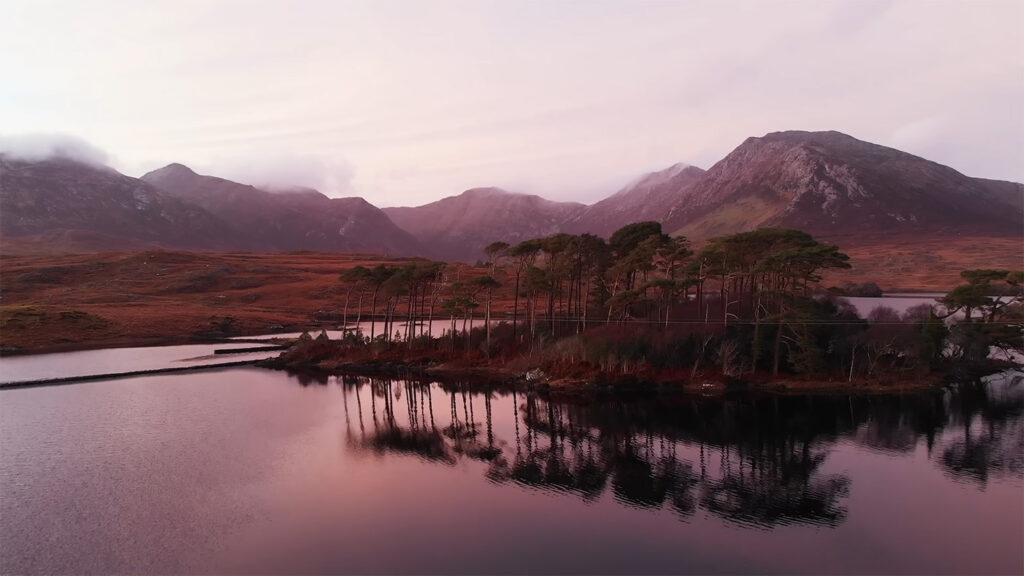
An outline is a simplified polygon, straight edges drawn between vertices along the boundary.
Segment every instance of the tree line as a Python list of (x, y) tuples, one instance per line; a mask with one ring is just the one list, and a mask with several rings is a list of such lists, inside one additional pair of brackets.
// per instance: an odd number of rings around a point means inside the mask
[[(361, 322), (365, 301), (370, 301), (369, 341), (400, 342), (409, 347), (446, 345), (452, 349), (479, 350), (489, 356), (551, 348), (547, 344), (564, 341), (565, 360), (588, 362), (606, 371), (633, 371), (643, 368), (666, 369), (688, 367), (694, 376), (701, 368), (714, 366), (729, 376), (758, 371), (814, 374), (844, 370), (852, 380), (854, 374), (871, 375), (886, 367), (918, 372), (938, 364), (948, 353), (946, 323), (931, 310), (917, 310), (905, 317), (886, 315), (863, 319), (840, 300), (813, 296), (825, 270), (850, 268), (849, 258), (834, 245), (820, 242), (799, 230), (766, 228), (711, 239), (699, 250), (693, 250), (686, 238), (666, 235), (658, 222), (638, 222), (619, 229), (606, 240), (592, 234), (557, 234), (511, 244), (497, 241), (484, 248), (487, 259), (474, 271), (439, 262), (416, 261), (398, 265), (358, 266), (340, 275), (345, 287), (343, 320)], [(967, 284), (954, 290), (941, 301), (949, 312), (962, 314), (967, 323), (997, 325), (1001, 318), (1020, 309), (1021, 273), (1003, 270), (965, 271)], [(1015, 345), (1011, 328), (970, 331), (985, 349), (993, 343)], [(444, 338), (431, 337), (430, 325), (443, 318), (447, 325)], [(492, 323), (494, 302), (500, 295), (505, 324)], [(1002, 299), (989, 296), (998, 283), (1006, 294)], [(980, 354), (964, 344), (964, 354)], [(473, 318), (484, 322), (474, 330)]]

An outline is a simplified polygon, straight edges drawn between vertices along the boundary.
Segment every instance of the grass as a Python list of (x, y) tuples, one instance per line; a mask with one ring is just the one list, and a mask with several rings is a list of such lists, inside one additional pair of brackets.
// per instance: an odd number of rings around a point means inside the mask
[[(81, 346), (100, 346), (158, 339), (180, 341), (210, 333), (211, 316), (234, 318), (233, 332), (244, 334), (265, 333), (273, 326), (293, 327), (315, 324), (318, 311), (341, 312), (346, 294), (338, 279), (342, 271), (357, 265), (371, 267), (381, 263), (400, 265), (410, 259), (390, 259), (379, 256), (304, 252), (285, 254), (224, 253), (148, 250), (143, 252), (58, 254), (17, 253), (0, 243), (0, 346), (41, 351), (62, 341)], [(821, 286), (839, 286), (848, 282), (874, 281), (885, 291), (925, 290), (947, 291), (961, 282), (959, 272), (969, 268), (1020, 268), (1022, 249), (1020, 238), (940, 237), (898, 240), (893, 238), (861, 239), (852, 247), (839, 246), (851, 256), (852, 269), (828, 273)], [(499, 318), (512, 310), (511, 279), (498, 277), (506, 285), (496, 293), (492, 313)], [(455, 275), (462, 280), (485, 274), (486, 270), (461, 265)], [(369, 311), (369, 298), (364, 298), (364, 315)], [(355, 302), (350, 303), (350, 313), (355, 314)]]
[[(49, 254), (12, 254), (0, 245), (0, 347), (42, 351), (61, 343), (88, 347), (123, 344), (134, 341), (184, 341), (213, 334), (211, 323), (229, 317), (233, 319), (231, 334), (265, 333), (278, 326), (301, 326), (315, 323), (314, 314), (319, 310), (342, 310), (345, 296), (338, 279), (343, 271), (356, 265), (373, 266), (380, 263), (398, 264), (405, 260), (390, 260), (379, 256), (315, 253), (272, 254), (153, 251), (131, 253)], [(364, 314), (369, 311), (369, 298), (364, 299)], [(466, 268), (468, 274), (484, 273)]]

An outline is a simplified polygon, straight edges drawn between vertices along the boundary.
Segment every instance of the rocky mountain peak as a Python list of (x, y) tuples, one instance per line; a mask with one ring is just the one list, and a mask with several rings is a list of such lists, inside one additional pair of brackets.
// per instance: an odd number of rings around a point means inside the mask
[(867, 142), (839, 132), (786, 131), (748, 139), (709, 170), (693, 188), (687, 198), (670, 209), (665, 220), (666, 229), (696, 237), (710, 237), (769, 225), (798, 228), (820, 235), (914, 232), (947, 233), (955, 229), (1010, 233), (1019, 228), (1020, 214), (1013, 217), (1006, 212), (1004, 194), (980, 180), (969, 178), (952, 169), (895, 149)]
[(198, 174), (186, 165), (179, 163), (171, 163), (166, 166), (150, 173), (164, 173), (169, 174), (198, 176)]

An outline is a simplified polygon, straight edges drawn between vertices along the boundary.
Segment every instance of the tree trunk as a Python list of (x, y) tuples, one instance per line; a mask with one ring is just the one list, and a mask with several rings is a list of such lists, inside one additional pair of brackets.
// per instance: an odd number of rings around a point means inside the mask
[(343, 321), (342, 326), (343, 332), (347, 325), (347, 316), (349, 304), (350, 296), (352, 289), (353, 288), (349, 287), (346, 293), (346, 297), (343, 312)]
[(751, 372), (755, 373), (757, 368), (760, 340), (760, 316), (759, 312), (760, 306), (760, 296), (758, 295), (757, 301), (754, 307), (754, 330), (751, 356), (752, 360)]
[(361, 322), (362, 304), (364, 292), (362, 289), (360, 289), (358, 302), (357, 305), (357, 320), (356, 318), (357, 329)]
[(513, 341), (517, 342), (518, 316), (518, 306), (520, 282), (520, 269), (518, 266), (516, 270), (516, 275), (514, 297), (513, 327)]
[(455, 348), (456, 334), (456, 315), (453, 309), (451, 316), (451, 328), (450, 332), (451, 336), (451, 349), (454, 353)]
[(486, 296), (485, 322), (486, 342), (487, 355), (489, 358), (491, 346), (491, 314), (492, 290), (488, 288)]
[(772, 373), (773, 378), (777, 376), (779, 368), (783, 325), (783, 320), (781, 308), (778, 323), (776, 337), (774, 345), (774, 353)]
[(376, 306), (376, 302), (378, 291), (376, 288), (373, 293), (371, 305), (371, 343), (374, 339), (375, 335), (375, 324)]
[(582, 320), (581, 327), (579, 331), (581, 333), (586, 331), (589, 296), (589, 287), (590, 283), (589, 278), (581, 289), (583, 290), (582, 299)]

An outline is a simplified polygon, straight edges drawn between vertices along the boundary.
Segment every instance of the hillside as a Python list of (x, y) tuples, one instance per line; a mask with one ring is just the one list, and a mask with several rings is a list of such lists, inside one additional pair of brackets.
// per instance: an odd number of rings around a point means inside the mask
[[(482, 247), (496, 239), (510, 242), (557, 233), (591, 233), (608, 238), (615, 230), (634, 222), (649, 220), (661, 222), (665, 231), (686, 236), (698, 245), (709, 238), (767, 226), (797, 228), (848, 248), (868, 246), (872, 255), (887, 243), (904, 248), (933, 246), (937, 237), (951, 242), (952, 254), (972, 252), (988, 238), (1024, 238), (1024, 186), (1017, 183), (967, 177), (953, 169), (898, 150), (862, 141), (838, 132), (787, 131), (750, 138), (707, 171), (681, 163), (646, 175), (591, 206), (546, 201), (536, 196), (514, 195), (495, 188), (477, 189), (417, 208), (389, 208), (384, 211), (401, 227), (411, 233), (441, 258), (473, 261), (483, 257)], [(1019, 266), (1019, 258), (1010, 258), (1003, 266)]]
[(235, 246), (223, 220), (192, 203), (166, 195), (150, 184), (121, 174), (109, 168), (93, 166), (64, 159), (55, 159), (38, 162), (24, 162), (0, 156), (0, 236), (41, 244), (49, 243), (74, 249), (122, 249), (152, 246), (172, 246), (191, 249), (227, 249)]
[(7, 246), (21, 252), (102, 251), (153, 248), (271, 252), (305, 250), (375, 253), (409, 256), (430, 253), (417, 240), (393, 224), (384, 213), (361, 198), (331, 199), (313, 189), (276, 194), (219, 178), (199, 175), (178, 163), (150, 173), (139, 179), (121, 174), (110, 168), (60, 158), (31, 162), (0, 156), (0, 235)]
[(584, 209), (584, 204), (565, 202), (553, 202), (534, 195), (515, 194), (496, 188), (478, 188), (465, 191), (461, 194), (418, 207), (405, 207), (385, 208), (384, 212), (400, 227), (412, 234), (422, 242), (438, 257), (445, 260), (471, 262), (485, 258), (484, 247), (495, 241), (515, 243), (528, 239), (553, 234), (563, 230), (563, 224)]
[(695, 183), (699, 181), (705, 171), (699, 168), (680, 163), (663, 170), (647, 174), (609, 197), (585, 208), (565, 222), (562, 227), (562, 231), (576, 234), (589, 233), (607, 238), (618, 229), (629, 223), (644, 221), (661, 221)]
[(239, 246), (251, 251), (272, 252), (306, 250), (349, 252), (372, 252), (400, 255), (422, 255), (427, 252), (417, 240), (396, 226), (382, 211), (361, 198), (330, 198), (314, 190), (302, 190), (284, 193), (273, 193), (220, 178), (198, 174), (181, 164), (173, 164), (146, 174), (141, 179), (172, 196), (195, 204), (224, 220)]
[(1024, 231), (1020, 200), (1024, 190), (1020, 184), (971, 178), (945, 166), (894, 149), (865, 142), (837, 132), (790, 132), (772, 133), (760, 138), (750, 138), (712, 167), (678, 199), (662, 220), (665, 230), (699, 239), (767, 226), (796, 228), (833, 241), (844, 240), (849, 244), (867, 236), (909, 237), (930, 236), (1021, 236)]

